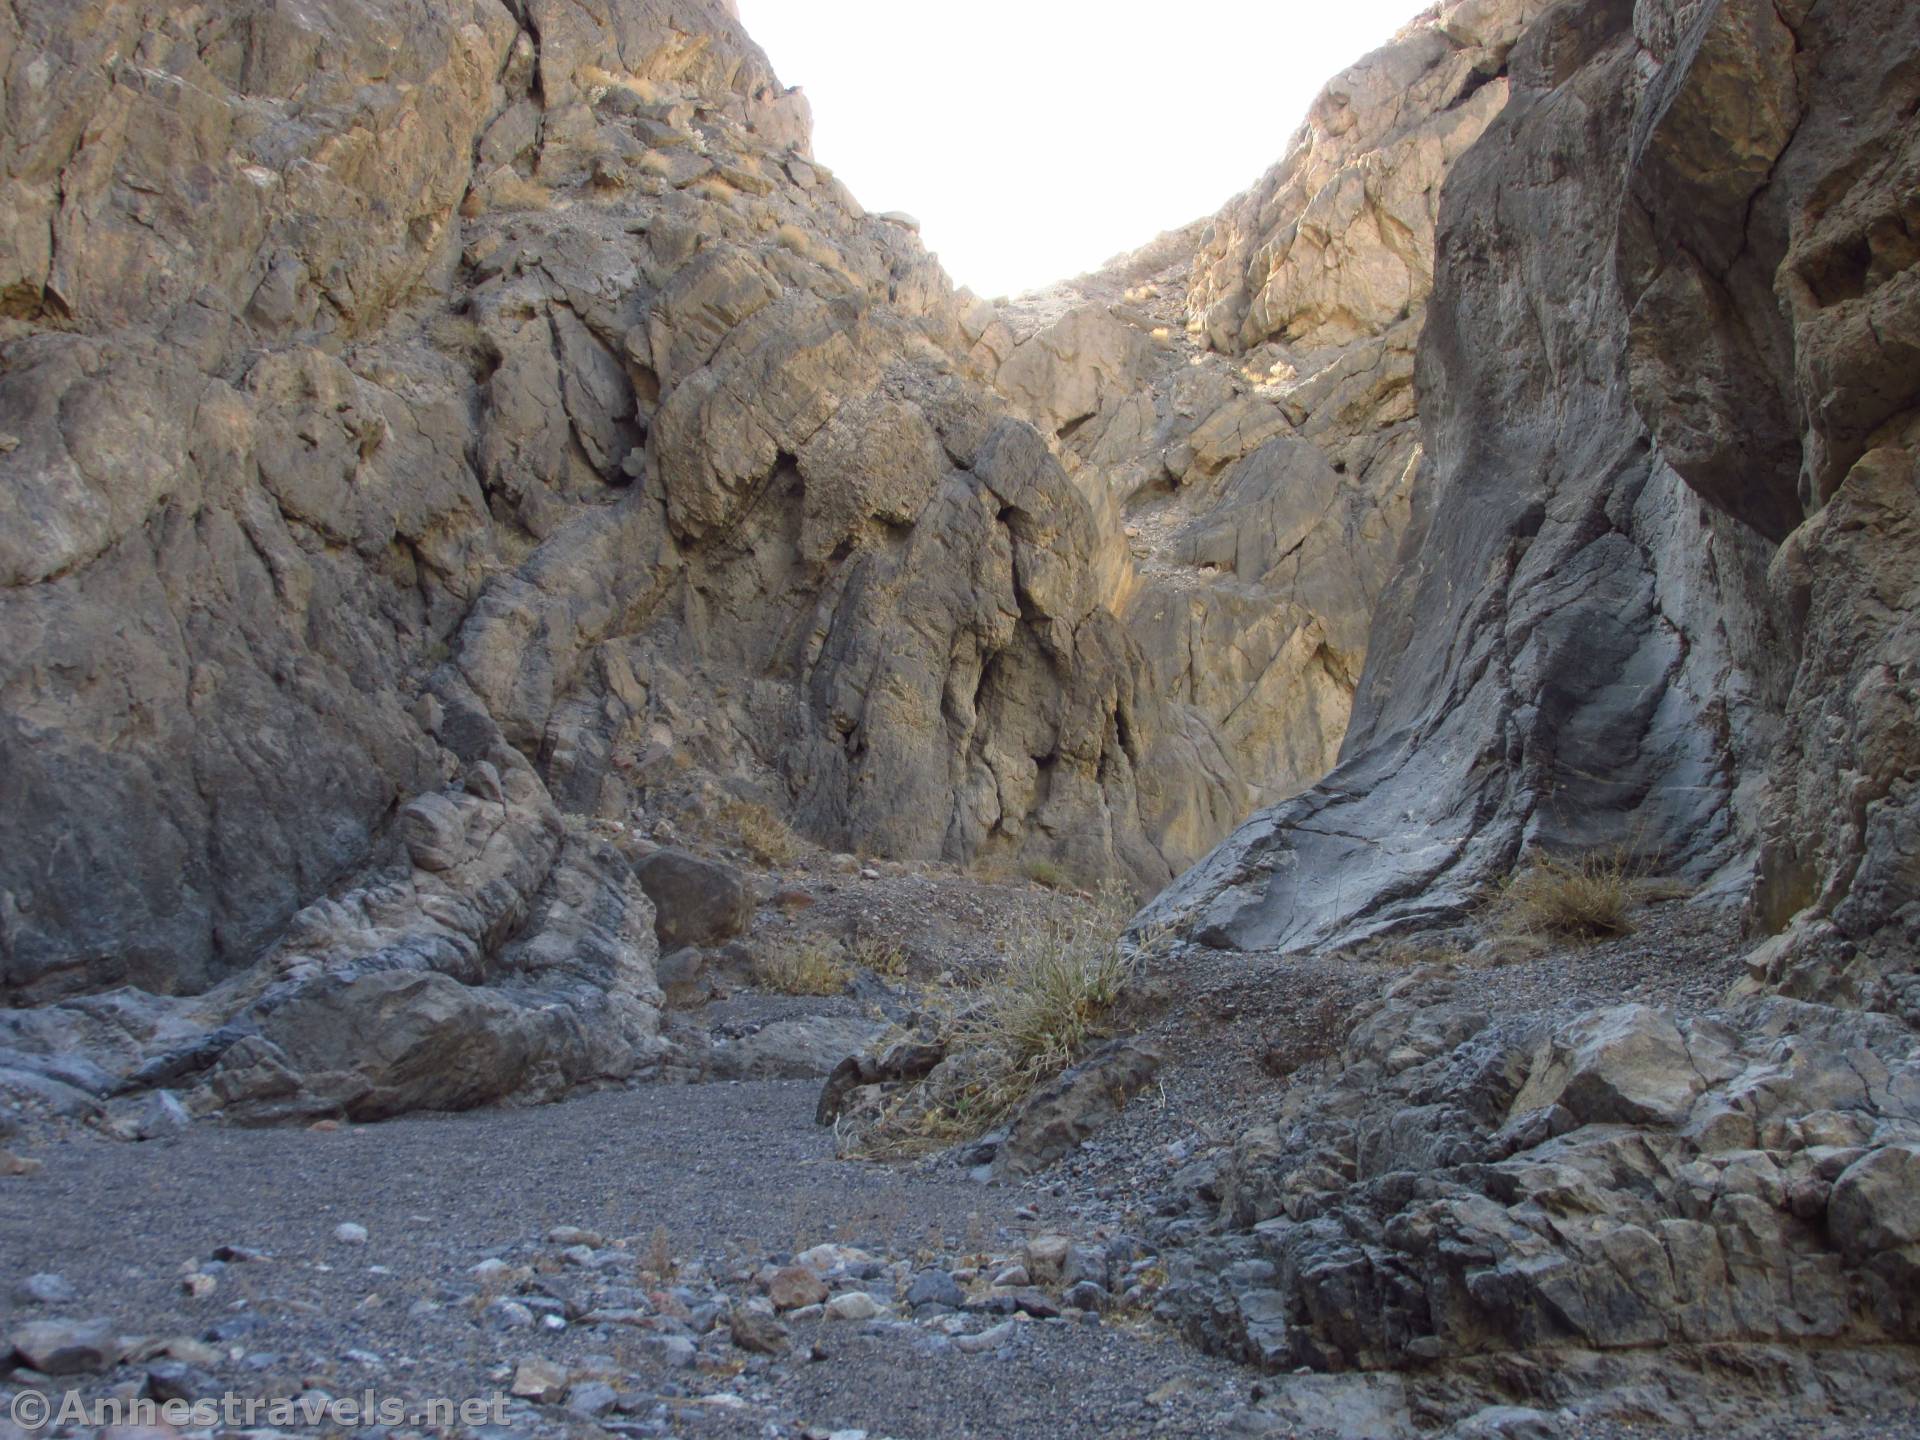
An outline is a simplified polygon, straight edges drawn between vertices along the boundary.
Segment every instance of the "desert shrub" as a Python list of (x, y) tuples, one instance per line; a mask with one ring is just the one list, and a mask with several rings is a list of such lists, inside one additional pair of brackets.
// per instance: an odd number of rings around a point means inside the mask
[(857, 935), (849, 948), (853, 963), (886, 978), (898, 979), (906, 976), (909, 968), (907, 951), (898, 941), (874, 935)]
[(762, 865), (783, 865), (791, 863), (803, 853), (804, 844), (783, 818), (762, 802), (733, 798), (719, 806), (712, 820), (712, 828), (719, 833), (732, 838)]
[(1526, 935), (1591, 940), (1631, 934), (1638, 866), (1631, 854), (1623, 850), (1609, 850), (1566, 859), (1537, 854), (1505, 884), (1494, 909), (1504, 929)]
[(1106, 888), (1092, 906), (1056, 897), (1039, 918), (1016, 933), (999, 973), (936, 1022), (947, 1056), (923, 1082), (900, 1091), (855, 1134), (842, 1133), (842, 1151), (873, 1156), (912, 1154), (974, 1136), (1002, 1122), (1036, 1087), (1071, 1066), (1115, 1031), (1129, 988), (1144, 961), (1164, 947), (1164, 935), (1129, 941), (1122, 936), (1132, 907), (1124, 891)]
[(1048, 859), (1041, 858), (1028, 861), (1022, 869), (1027, 879), (1048, 889), (1059, 890), (1070, 888), (1066, 874), (1058, 864)]
[(765, 988), (791, 995), (819, 996), (836, 995), (844, 991), (853, 976), (836, 945), (821, 938), (814, 937), (771, 949), (754, 958), (754, 979)]

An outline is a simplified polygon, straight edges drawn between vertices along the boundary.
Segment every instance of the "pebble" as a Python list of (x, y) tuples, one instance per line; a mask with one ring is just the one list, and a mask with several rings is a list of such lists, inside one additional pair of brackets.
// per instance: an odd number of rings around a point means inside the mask
[(1013, 1338), (1018, 1322), (1009, 1320), (985, 1330), (972, 1334), (965, 1334), (954, 1337), (953, 1346), (965, 1353), (979, 1353), (994, 1349)]
[(881, 1313), (881, 1305), (869, 1294), (862, 1291), (850, 1291), (835, 1296), (826, 1303), (825, 1312), (829, 1318), (844, 1321), (862, 1321), (874, 1318)]
[(916, 1275), (907, 1292), (906, 1301), (911, 1308), (925, 1304), (937, 1304), (957, 1309), (965, 1304), (965, 1294), (949, 1272), (943, 1270), (927, 1269)]
[(350, 1245), (362, 1245), (368, 1242), (369, 1234), (364, 1226), (351, 1222), (343, 1222), (334, 1229), (334, 1239), (340, 1243)]
[(71, 1303), (78, 1298), (77, 1291), (64, 1277), (56, 1273), (43, 1272), (30, 1275), (16, 1286), (13, 1293), (16, 1304), (54, 1305)]

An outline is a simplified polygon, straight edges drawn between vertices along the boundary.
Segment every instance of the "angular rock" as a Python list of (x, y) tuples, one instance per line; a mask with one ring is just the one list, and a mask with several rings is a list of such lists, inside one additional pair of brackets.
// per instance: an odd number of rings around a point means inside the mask
[(729, 866), (668, 847), (646, 857), (634, 868), (640, 883), (655, 907), (654, 929), (663, 949), (719, 944), (744, 932), (753, 917), (754, 895), (743, 877)]
[(1158, 1050), (1131, 1037), (1110, 1041), (1081, 1062), (1037, 1089), (1022, 1105), (1010, 1124), (1009, 1134), (991, 1162), (995, 1176), (1017, 1177), (1032, 1174), (1062, 1157), (1119, 1114), (1128, 1099), (1153, 1080), (1163, 1060)]
[(101, 1373), (114, 1367), (125, 1353), (125, 1346), (107, 1319), (84, 1320), (49, 1319), (30, 1321), (16, 1327), (7, 1338), (22, 1363), (49, 1376)]

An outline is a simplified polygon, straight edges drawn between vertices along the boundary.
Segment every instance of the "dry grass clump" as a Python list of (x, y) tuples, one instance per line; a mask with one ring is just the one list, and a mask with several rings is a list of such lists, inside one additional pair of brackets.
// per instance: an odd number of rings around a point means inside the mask
[(884, 978), (897, 979), (906, 977), (909, 969), (909, 958), (906, 950), (898, 941), (874, 935), (857, 935), (849, 947), (853, 964), (863, 967)]
[(1055, 899), (1037, 921), (1020, 932), (1000, 971), (940, 1024), (946, 1057), (923, 1082), (896, 1093), (858, 1136), (842, 1135), (843, 1151), (875, 1158), (919, 1153), (977, 1135), (1001, 1122), (1038, 1086), (1073, 1065), (1112, 1033), (1124, 998), (1144, 959), (1164, 943), (1164, 936), (1129, 946), (1121, 938), (1132, 909), (1128, 897), (1118, 887), (1105, 889), (1093, 906)]
[(1569, 859), (1536, 854), (1504, 887), (1494, 909), (1504, 929), (1526, 935), (1592, 940), (1631, 934), (1639, 867), (1631, 853), (1619, 849), (1592, 853)]
[(1059, 890), (1070, 888), (1068, 878), (1060, 866), (1051, 860), (1042, 858), (1028, 861), (1022, 870), (1027, 879), (1045, 888)]
[(713, 821), (717, 829), (736, 838), (741, 846), (762, 865), (786, 865), (797, 859), (804, 852), (804, 844), (783, 818), (763, 803), (731, 798), (721, 806)]
[(788, 865), (797, 859), (809, 848), (778, 813), (764, 802), (724, 794), (719, 798), (687, 797), (669, 807), (676, 823), (689, 834), (713, 844), (738, 848), (763, 867)]
[(813, 937), (755, 956), (754, 979), (762, 987), (789, 995), (825, 996), (842, 994), (853, 974), (833, 942)]

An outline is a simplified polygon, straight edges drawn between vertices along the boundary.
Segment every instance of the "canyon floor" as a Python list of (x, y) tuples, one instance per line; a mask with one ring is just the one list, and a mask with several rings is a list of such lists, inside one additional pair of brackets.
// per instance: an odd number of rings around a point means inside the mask
[[(1599, 944), (1528, 950), (1472, 967), (1430, 946), (1316, 960), (1177, 949), (1144, 980), (1134, 1020), (1170, 1058), (1158, 1081), (1065, 1161), (1019, 1184), (978, 1184), (947, 1155), (892, 1165), (839, 1158), (834, 1131), (813, 1122), (819, 1079), (639, 1083), (537, 1107), (257, 1130), (200, 1124), (134, 1144), (83, 1125), (45, 1126), (15, 1142), (37, 1171), (0, 1180), (0, 1333), (38, 1322), (104, 1322), (122, 1362), (98, 1374), (52, 1380), (94, 1396), (402, 1397), (511, 1397), (477, 1436), (1369, 1436), (1434, 1429), (1417, 1388), (1394, 1376), (1266, 1374), (1201, 1351), (1136, 1303), (1084, 1310), (1069, 1304), (1056, 1239), (1114, 1254), (1114, 1294), (1166, 1281), (1152, 1218), (1181, 1208), (1183, 1177), (1272, 1112), (1292, 1085), (1311, 1084), (1335, 1034), (1382, 993), (1460, 968), (1506, 1014), (1558, 1015), (1625, 998), (1707, 1016), (1742, 967), (1728, 919), (1712, 908), (1652, 897), (1631, 936)], [(788, 904), (763, 903), (749, 940), (897, 920), (915, 971), (951, 981), (1048, 896), (1038, 885), (981, 882), (937, 867), (869, 864), (850, 876), (817, 859), (759, 884)], [(1596, 1436), (1696, 1432), (1662, 1422), (1657, 1389), (1556, 1414), (1494, 1408), (1454, 1434)], [(863, 1009), (854, 999), (768, 995), (750, 988), (677, 1015), (675, 1024), (741, 1037), (772, 1023), (844, 1021)], [(1723, 1435), (1920, 1435), (1920, 1413), (1854, 1413), (1843, 1393)], [(783, 1308), (778, 1328), (757, 1341), (743, 1307), (768, 1295)]]

